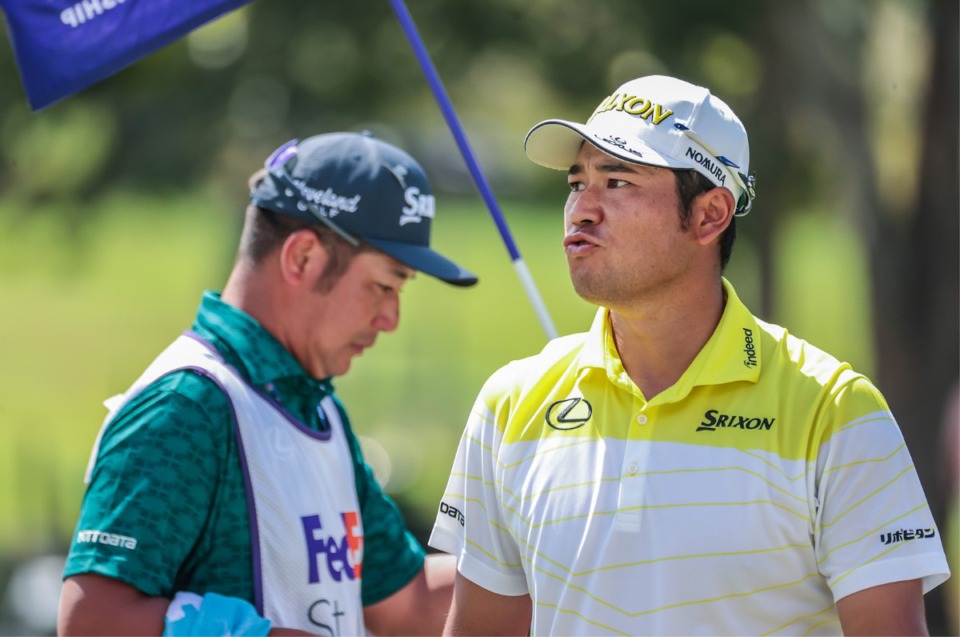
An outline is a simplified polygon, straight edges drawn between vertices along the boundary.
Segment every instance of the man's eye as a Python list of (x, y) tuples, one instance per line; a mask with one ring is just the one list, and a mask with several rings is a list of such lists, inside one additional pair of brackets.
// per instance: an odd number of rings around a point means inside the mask
[(612, 179), (608, 181), (610, 188), (619, 188), (624, 186), (628, 184), (627, 180), (616, 179)]
[(582, 190), (583, 190), (583, 184), (580, 182), (568, 182), (568, 186), (569, 186), (571, 191), (574, 192), (578, 192)]

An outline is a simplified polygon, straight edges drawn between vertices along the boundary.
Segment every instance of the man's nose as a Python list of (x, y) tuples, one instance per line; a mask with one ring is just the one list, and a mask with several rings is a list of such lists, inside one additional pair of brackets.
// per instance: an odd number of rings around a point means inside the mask
[(398, 328), (400, 316), (400, 300), (398, 295), (393, 295), (392, 297), (385, 300), (375, 318), (374, 322), (374, 326), (378, 329), (385, 332), (392, 332)]
[(598, 192), (597, 187), (587, 187), (573, 195), (567, 205), (566, 214), (570, 223), (577, 226), (597, 223), (603, 218), (603, 209)]

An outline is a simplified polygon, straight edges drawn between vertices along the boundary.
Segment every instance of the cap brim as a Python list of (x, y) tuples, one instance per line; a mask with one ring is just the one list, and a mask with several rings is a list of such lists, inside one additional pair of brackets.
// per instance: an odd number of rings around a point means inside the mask
[(525, 152), (532, 161), (545, 167), (560, 170), (568, 170), (575, 162), (583, 141), (587, 141), (605, 152), (626, 162), (670, 168), (682, 168), (686, 166), (657, 151), (636, 138), (626, 140), (622, 138), (622, 132), (615, 130), (606, 130), (599, 126), (593, 126), (557, 119), (551, 119), (538, 123), (528, 132), (524, 142)]
[(364, 238), (365, 241), (401, 262), (419, 271), (453, 285), (464, 287), (475, 285), (478, 281), (477, 276), (427, 247), (398, 242), (369, 238)]

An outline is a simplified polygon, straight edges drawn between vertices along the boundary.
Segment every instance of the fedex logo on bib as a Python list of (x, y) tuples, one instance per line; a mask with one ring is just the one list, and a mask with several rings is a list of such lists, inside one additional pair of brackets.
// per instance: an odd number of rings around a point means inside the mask
[[(319, 583), (321, 579), (321, 563), (325, 563), (327, 572), (334, 581), (341, 582), (345, 576), (348, 580), (360, 579), (361, 573), (363, 550), (363, 537), (359, 514), (355, 511), (341, 512), (342, 526), (334, 525), (333, 531), (324, 528), (319, 514), (301, 517), (305, 538), (309, 571), (309, 583)], [(338, 528), (344, 529), (345, 533), (339, 538), (331, 534)]]

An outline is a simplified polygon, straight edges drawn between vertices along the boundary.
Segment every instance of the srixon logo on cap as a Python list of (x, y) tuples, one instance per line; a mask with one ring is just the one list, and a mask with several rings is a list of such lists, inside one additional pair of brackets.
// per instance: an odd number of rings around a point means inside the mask
[(418, 223), (424, 218), (433, 219), (435, 215), (435, 200), (434, 195), (424, 194), (416, 187), (409, 187), (405, 189), (404, 200), (407, 205), (402, 208), (399, 224), (400, 226), (413, 222)]
[(588, 122), (601, 113), (612, 111), (620, 111), (649, 120), (655, 125), (659, 124), (674, 112), (660, 104), (655, 104), (649, 99), (623, 93), (614, 93), (603, 100), (591, 116)]

